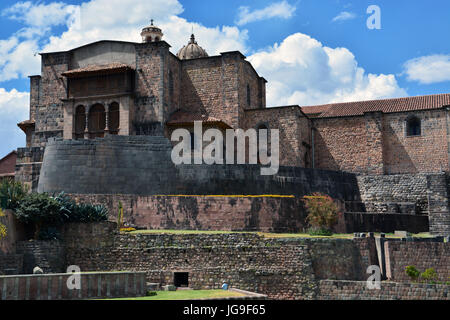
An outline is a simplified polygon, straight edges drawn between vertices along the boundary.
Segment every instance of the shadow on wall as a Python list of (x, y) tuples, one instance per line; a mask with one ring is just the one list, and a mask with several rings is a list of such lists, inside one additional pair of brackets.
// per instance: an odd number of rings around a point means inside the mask
[[(187, 71), (183, 68), (181, 76), (182, 80), (180, 93), (184, 102), (182, 108), (189, 111), (193, 111), (203, 113), (207, 113), (206, 109), (197, 89)], [(207, 68), (210, 66), (206, 66), (203, 68)], [(211, 94), (208, 91), (207, 94)], [(206, 74), (202, 72), (201, 74)]]
[(386, 132), (384, 136), (384, 141), (383, 156), (385, 164), (385, 174), (415, 173), (418, 173), (418, 169), (416, 167), (414, 163), (411, 159), (407, 150), (405, 149), (404, 144), (398, 137), (391, 126), (387, 125), (385, 128)]
[(341, 170), (340, 167), (334, 158), (329, 149), (323, 138), (317, 130), (314, 130), (314, 142), (315, 146), (314, 157), (314, 167), (317, 168), (331, 170)]

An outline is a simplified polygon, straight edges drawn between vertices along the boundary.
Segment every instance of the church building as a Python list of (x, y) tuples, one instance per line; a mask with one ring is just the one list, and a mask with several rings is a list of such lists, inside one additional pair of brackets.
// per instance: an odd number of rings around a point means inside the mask
[(141, 31), (142, 43), (103, 40), (62, 52), (42, 53), (42, 74), (30, 76), (30, 117), (17, 125), (26, 133), (26, 147), (18, 150), (16, 179), (37, 186), (45, 146), (49, 138), (61, 138), (69, 140), (93, 139), (113, 135), (133, 136), (142, 135), (164, 135), (170, 139), (170, 132), (179, 127), (192, 129), (194, 121), (202, 120), (204, 128), (280, 129), (280, 165), (345, 171), (360, 174), (376, 175), (449, 171), (450, 115), (450, 94), (331, 104), (316, 106), (266, 106), (266, 79), (259, 75), (243, 54), (238, 51), (224, 52), (211, 57), (192, 34), (186, 45), (175, 55), (170, 52), (170, 45), (163, 40), (163, 31), (152, 24)]

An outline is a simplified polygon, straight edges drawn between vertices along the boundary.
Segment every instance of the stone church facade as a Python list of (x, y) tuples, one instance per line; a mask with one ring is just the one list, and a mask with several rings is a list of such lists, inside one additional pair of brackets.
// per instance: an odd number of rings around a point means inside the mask
[[(18, 124), (26, 135), (26, 147), (17, 150), (16, 179), (31, 185), (37, 191), (46, 143), (50, 138), (84, 141), (111, 136), (165, 136), (170, 139), (170, 132), (179, 127), (192, 129), (194, 121), (203, 121), (203, 127), (243, 129), (255, 128), (280, 129), (280, 166), (343, 171), (361, 176), (445, 174), (449, 172), (450, 112), (450, 94), (309, 106), (292, 106), (266, 107), (266, 80), (257, 73), (249, 61), (239, 51), (225, 52), (210, 57), (197, 43), (193, 34), (186, 45), (175, 55), (170, 52), (170, 45), (164, 41), (162, 30), (152, 24), (142, 30), (142, 43), (118, 41), (100, 41), (63, 52), (42, 53), (42, 75), (30, 76), (30, 118)], [(439, 201), (444, 203), (449, 190), (445, 190)], [(448, 209), (448, 202), (445, 209), (439, 209), (440, 214)], [(447, 215), (443, 218), (450, 229)]]

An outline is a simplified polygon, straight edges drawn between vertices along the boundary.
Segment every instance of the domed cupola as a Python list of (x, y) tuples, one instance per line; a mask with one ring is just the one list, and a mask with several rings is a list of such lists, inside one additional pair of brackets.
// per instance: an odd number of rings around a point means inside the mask
[(177, 54), (177, 57), (182, 60), (193, 59), (197, 58), (208, 57), (207, 53), (203, 48), (199, 46), (195, 40), (195, 36), (192, 33), (189, 43), (181, 48)]
[(153, 42), (157, 42), (161, 40), (163, 36), (162, 30), (156, 26), (153, 25), (153, 18), (151, 21), (151, 25), (147, 27), (143, 28), (142, 33), (141, 31), (142, 41), (144, 43)]

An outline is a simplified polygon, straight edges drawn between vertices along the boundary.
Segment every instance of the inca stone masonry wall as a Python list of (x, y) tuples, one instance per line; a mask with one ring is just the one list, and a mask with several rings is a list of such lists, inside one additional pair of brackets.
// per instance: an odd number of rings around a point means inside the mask
[[(281, 238), (264, 238), (256, 234), (248, 233), (208, 234), (118, 234), (114, 232), (115, 224), (106, 222), (93, 224), (69, 224), (63, 232), (66, 249), (66, 264), (78, 264), (82, 270), (131, 270), (146, 271), (148, 281), (162, 284), (173, 284), (175, 272), (189, 272), (189, 286), (193, 288), (219, 288), (223, 280), (227, 280), (233, 287), (265, 294), (274, 299), (344, 299), (350, 295), (361, 293), (361, 298), (369, 297), (388, 299), (416, 296), (424, 299), (435, 298), (445, 298), (448, 287), (428, 285), (392, 284), (382, 281), (382, 293), (372, 293), (361, 287), (367, 278), (366, 270), (369, 265), (379, 265), (374, 238), (356, 238), (352, 240)], [(396, 259), (408, 260), (417, 250), (421, 253), (415, 255), (416, 263), (422, 259), (422, 265), (428, 262), (441, 274), (448, 257), (449, 243), (435, 243), (443, 248), (440, 250), (426, 250), (429, 242), (416, 242), (394, 241), (396, 248)], [(393, 274), (404, 272), (404, 265), (397, 263), (387, 263)], [(351, 280), (349, 289), (344, 290), (334, 282), (321, 280)], [(393, 277), (393, 281), (404, 281)], [(391, 244), (391, 240), (387, 239), (387, 243)]]
[(319, 293), (316, 297), (320, 300), (450, 300), (450, 285), (437, 285), (408, 283), (382, 282), (380, 290), (376, 289), (368, 289), (366, 281), (353, 281), (331, 280), (321, 280), (319, 283)]
[(410, 214), (415, 215), (421, 214), (429, 216), (429, 229), (431, 233), (438, 235), (450, 235), (449, 177), (447, 173), (436, 173), (434, 174), (416, 174), (382, 175), (363, 175), (357, 176), (358, 186), (361, 196), (361, 200), (365, 207), (365, 211), (369, 212)]
[(45, 151), (38, 190), (40, 192), (56, 192), (63, 191), (70, 193), (160, 195), (181, 194), (202, 195), (245, 194), (266, 194), (303, 195), (318, 191), (326, 193), (337, 199), (356, 201), (359, 197), (355, 175), (346, 173), (294, 167), (280, 167), (278, 174), (271, 176), (262, 176), (258, 165), (186, 165), (174, 166), (171, 160), (171, 145), (169, 140), (163, 137), (149, 136), (109, 136), (103, 139), (87, 140), (53, 140), (48, 143)]
[(58, 273), (65, 272), (66, 265), (64, 257), (65, 257), (65, 249), (64, 244), (59, 241), (19, 241), (16, 245), (16, 253), (23, 255), (23, 271), (20, 273), (32, 274), (34, 267), (38, 266), (46, 273)]
[(106, 233), (108, 227), (115, 224), (100, 223), (95, 226), (88, 226), (81, 224), (73, 224), (64, 231), (64, 241), (66, 245), (66, 263), (79, 265), (83, 271), (108, 270), (138, 270), (147, 272), (147, 280), (165, 285), (173, 283), (174, 272), (189, 272), (189, 285), (195, 288), (218, 288), (224, 280), (228, 280), (233, 287), (265, 294), (270, 298), (285, 299), (313, 299), (317, 289), (315, 279), (325, 278), (362, 280), (365, 267), (358, 247), (350, 240), (335, 241), (291, 239), (265, 239), (255, 234), (230, 233), (226, 234), (194, 234), (190, 235), (156, 234), (142, 234), (138, 235)]
[(438, 242), (429, 242), (423, 241), (419, 242), (397, 241), (388, 241), (383, 245), (385, 246), (386, 262), (386, 275), (388, 279), (402, 282), (410, 280), (405, 271), (406, 266), (415, 266), (420, 272), (424, 272), (427, 268), (434, 268), (438, 276), (437, 281), (448, 282), (450, 279), (450, 243)]

